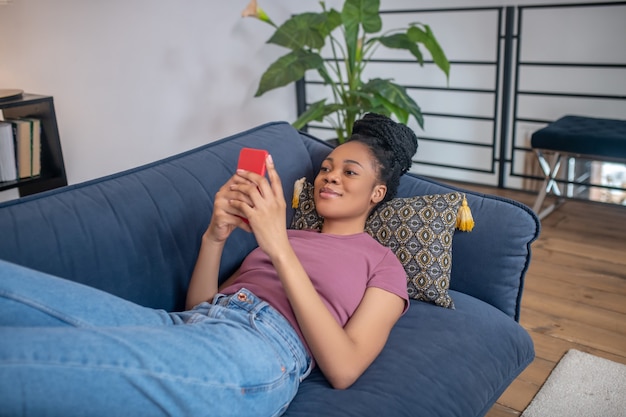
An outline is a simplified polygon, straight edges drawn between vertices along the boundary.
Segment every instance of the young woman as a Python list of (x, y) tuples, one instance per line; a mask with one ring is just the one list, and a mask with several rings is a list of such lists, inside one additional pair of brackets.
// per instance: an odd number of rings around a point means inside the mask
[[(373, 208), (394, 196), (401, 176), (411, 167), (411, 158), (417, 148), (417, 138), (410, 129), (383, 116), (369, 114), (355, 124), (351, 140), (333, 150), (323, 162), (314, 184), (316, 211), (325, 218), (321, 232), (287, 230), (283, 189), (270, 155), (267, 159), (268, 178), (240, 170), (217, 192), (211, 221), (205, 233), (187, 294), (187, 312), (173, 313), (148, 309), (88, 287), (16, 268), (15, 276), (0, 283), (0, 326), (12, 326), (11, 339), (0, 343), (0, 415), (228, 415), (282, 415), (312, 367), (317, 365), (334, 388), (343, 389), (353, 384), (382, 350), (391, 329), (408, 306), (405, 273), (395, 255), (364, 232), (365, 221)], [(253, 233), (259, 245), (244, 261), (237, 272), (218, 288), (218, 274), (221, 255), (227, 238), (237, 226)]]

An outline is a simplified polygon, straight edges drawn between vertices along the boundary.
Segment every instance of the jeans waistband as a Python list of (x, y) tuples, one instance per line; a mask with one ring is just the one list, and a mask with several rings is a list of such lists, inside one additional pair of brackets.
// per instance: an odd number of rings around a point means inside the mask
[(225, 307), (232, 306), (236, 306), (251, 313), (259, 311), (267, 306), (272, 307), (266, 302), (258, 297), (249, 290), (242, 288), (234, 294), (226, 295), (220, 293), (216, 294), (211, 304)]
[(268, 303), (257, 296), (246, 288), (242, 288), (234, 294), (227, 295), (221, 294), (216, 294), (211, 304), (229, 309), (236, 308), (243, 310), (260, 318), (266, 329), (270, 330), (279, 348), (283, 349), (288, 354), (294, 357), (298, 364), (302, 380), (308, 376), (311, 371), (313, 366), (313, 362), (298, 334), (288, 320)]

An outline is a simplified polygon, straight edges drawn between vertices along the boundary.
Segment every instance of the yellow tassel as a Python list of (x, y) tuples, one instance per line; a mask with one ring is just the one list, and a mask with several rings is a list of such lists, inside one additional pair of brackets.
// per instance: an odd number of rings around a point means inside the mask
[(304, 176), (303, 178), (296, 180), (294, 184), (294, 190), (292, 200), (292, 208), (298, 208), (300, 195), (303, 189), (306, 179)]
[(471, 211), (467, 203), (467, 201), (464, 195), (461, 207), (459, 209), (457, 217), (456, 228), (461, 231), (465, 231), (470, 232), (474, 227), (474, 221), (472, 216)]

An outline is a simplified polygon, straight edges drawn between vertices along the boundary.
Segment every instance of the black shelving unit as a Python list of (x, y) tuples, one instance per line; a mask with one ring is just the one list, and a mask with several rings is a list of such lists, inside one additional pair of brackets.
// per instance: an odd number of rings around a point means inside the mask
[(31, 117), (40, 119), (42, 128), (41, 137), (41, 174), (35, 177), (5, 182), (0, 182), (0, 191), (18, 188), (20, 196), (25, 196), (60, 187), (67, 185), (67, 181), (59, 134), (53, 101), (53, 97), (31, 94), (23, 94), (19, 97), (4, 100), (0, 100), (0, 107), (5, 119), (24, 117)]

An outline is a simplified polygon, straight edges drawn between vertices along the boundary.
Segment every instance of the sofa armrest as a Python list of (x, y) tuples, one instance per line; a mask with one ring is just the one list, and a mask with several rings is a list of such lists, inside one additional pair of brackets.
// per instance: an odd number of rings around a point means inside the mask
[(540, 232), (540, 221), (532, 210), (519, 202), (498, 196), (484, 194), (440, 183), (430, 179), (407, 173), (402, 180), (399, 190), (399, 196), (438, 194), (457, 191), (465, 193), (475, 222), (475, 228), (470, 232), (456, 231), (453, 239), (451, 285), (451, 289), (476, 297), (496, 307), (516, 320), (519, 320), (520, 305), (525, 275), (529, 265), (531, 256), (531, 243), (536, 240)]

